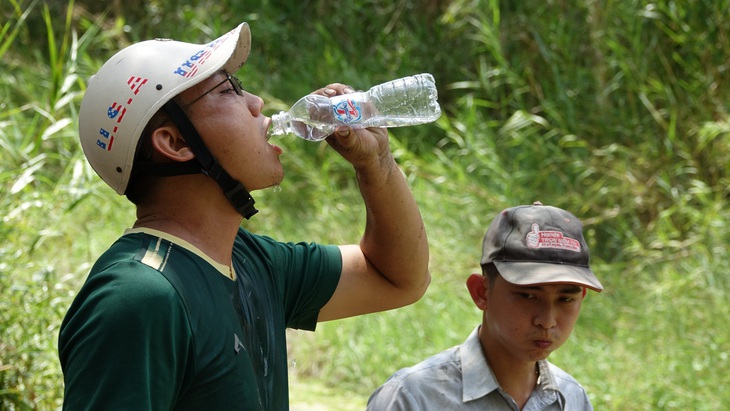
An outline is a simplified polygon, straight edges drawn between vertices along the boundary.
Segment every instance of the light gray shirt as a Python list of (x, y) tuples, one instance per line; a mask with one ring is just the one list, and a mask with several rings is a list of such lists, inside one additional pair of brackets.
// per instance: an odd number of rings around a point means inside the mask
[[(520, 411), (516, 403), (499, 385), (487, 362), (479, 340), (477, 327), (469, 336), (464, 343), (437, 354), (412, 367), (399, 370), (371, 395), (367, 407), (367, 411), (400, 411), (499, 410)], [(539, 410), (592, 411), (592, 407), (584, 389), (571, 375), (545, 360), (538, 361), (539, 373), (538, 382), (522, 411), (535, 411)]]

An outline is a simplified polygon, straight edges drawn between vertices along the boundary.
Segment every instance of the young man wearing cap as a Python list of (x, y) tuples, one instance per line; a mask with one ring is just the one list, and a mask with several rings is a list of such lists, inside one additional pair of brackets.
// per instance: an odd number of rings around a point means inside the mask
[[(250, 192), (280, 184), (283, 177), (280, 148), (266, 142), (270, 119), (262, 115), (263, 100), (244, 90), (232, 74), (244, 64), (250, 51), (250, 31), (246, 22), (208, 44), (198, 45), (169, 40), (151, 40), (131, 45), (110, 58), (89, 82), (79, 113), (79, 132), (84, 153), (97, 174), (119, 194), (125, 194), (138, 207), (135, 224), (98, 259), (64, 319), (59, 336), (59, 355), (65, 379), (64, 409), (205, 410), (288, 410), (288, 395), (285, 327), (313, 330), (317, 322), (395, 308), (412, 303), (422, 296), (429, 284), (427, 239), (420, 213), (405, 180), (390, 151), (386, 129), (353, 130), (342, 126), (326, 140), (330, 146), (353, 165), (365, 205), (366, 227), (359, 244), (337, 246), (308, 243), (281, 242), (241, 229), (241, 222), (257, 213)], [(352, 92), (351, 88), (335, 83), (314, 92), (330, 96)]]
[(573, 329), (587, 288), (600, 292), (604, 288), (589, 268), (589, 252), (582, 233), (582, 224), (575, 216), (565, 210), (536, 203), (531, 206), (518, 206), (504, 210), (492, 222), (484, 238), (481, 274), (472, 274), (467, 280), (466, 285), (475, 304), (483, 313), (481, 325), (476, 327), (463, 344), (439, 353), (412, 367), (399, 370), (371, 395), (367, 408), (372, 411), (399, 410), (593, 410), (582, 386), (571, 376), (545, 359), (565, 342)]

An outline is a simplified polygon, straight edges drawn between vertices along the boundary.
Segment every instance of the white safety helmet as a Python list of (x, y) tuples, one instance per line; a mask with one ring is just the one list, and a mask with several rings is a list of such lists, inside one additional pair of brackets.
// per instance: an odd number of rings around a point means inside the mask
[(81, 104), (79, 115), (79, 135), (84, 154), (93, 168), (101, 178), (119, 194), (124, 194), (129, 182), (136, 149), (140, 138), (151, 117), (167, 102), (183, 91), (201, 82), (223, 68), (228, 74), (237, 71), (247, 60), (250, 50), (250, 30), (247, 23), (243, 23), (231, 31), (207, 44), (195, 44), (163, 39), (155, 39), (134, 44), (120, 51), (110, 58), (90, 80)]

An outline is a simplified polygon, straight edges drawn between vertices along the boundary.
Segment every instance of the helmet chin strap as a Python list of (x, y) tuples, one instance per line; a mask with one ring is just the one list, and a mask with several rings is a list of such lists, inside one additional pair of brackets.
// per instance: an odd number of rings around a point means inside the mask
[(205, 145), (202, 139), (190, 120), (181, 108), (173, 101), (171, 100), (164, 104), (164, 109), (176, 125), (182, 134), (201, 167), (199, 171), (214, 179), (222, 189), (226, 197), (240, 214), (248, 220), (259, 211), (254, 208), (254, 200), (242, 184), (227, 173), (213, 156)]

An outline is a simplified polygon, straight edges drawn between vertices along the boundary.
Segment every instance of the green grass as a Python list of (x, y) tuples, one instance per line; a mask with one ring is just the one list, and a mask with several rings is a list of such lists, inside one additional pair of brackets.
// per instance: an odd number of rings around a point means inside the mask
[(324, 384), (320, 381), (311, 379), (301, 380), (295, 377), (290, 383), (290, 407), (291, 411), (328, 411), (332, 410), (351, 411), (361, 411), (366, 408), (367, 400), (367, 396), (351, 392), (343, 395), (342, 390)]
[[(530, 2), (369, 0), (347, 3), (283, 0), (261, 2), (255, 6), (236, 0), (195, 2), (127, 0), (121, 9), (88, 0), (72, 2), (0, 0), (0, 362), (0, 409), (53, 410), (62, 404), (62, 383), (55, 345), (61, 319), (94, 260), (134, 219), (132, 206), (109, 190), (86, 164), (76, 138), (77, 112), (87, 79), (112, 53), (134, 41), (158, 36), (203, 42), (246, 20), (253, 31), (253, 54), (240, 74), (248, 88), (264, 98), (268, 115), (285, 108), (305, 93), (335, 80), (363, 90), (383, 81), (424, 71), (435, 74), (444, 115), (436, 124), (391, 130), (391, 145), (421, 207), (431, 243), (432, 284), (422, 301), (399, 310), (320, 324), (316, 333), (289, 333), (292, 410), (362, 409), (370, 393), (396, 370), (463, 341), (481, 317), (464, 288), (465, 277), (478, 268), (481, 238), (491, 218), (502, 208), (535, 200), (569, 209), (584, 220), (594, 268), (607, 290), (589, 295), (572, 339), (550, 358), (582, 381), (597, 410), (716, 410), (730, 403), (725, 371), (730, 365), (729, 292), (730, 172), (730, 40), (729, 1)], [(351, 168), (325, 145), (281, 136), (286, 177), (281, 191), (254, 192), (260, 213), (244, 226), (283, 239), (338, 243), (357, 241), (365, 217)]]

